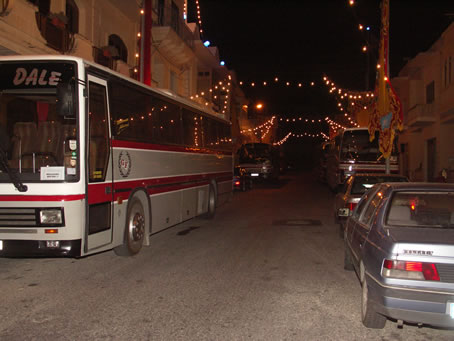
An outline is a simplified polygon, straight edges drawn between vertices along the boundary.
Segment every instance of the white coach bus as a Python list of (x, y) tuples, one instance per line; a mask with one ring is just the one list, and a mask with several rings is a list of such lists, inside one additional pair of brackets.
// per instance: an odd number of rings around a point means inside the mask
[(121, 255), (133, 255), (150, 242), (150, 235), (171, 226), (199, 215), (213, 216), (217, 206), (228, 199), (232, 192), (233, 161), (230, 123), (222, 118), (189, 101), (166, 92), (151, 88), (103, 67), (76, 57), (62, 56), (7, 56), (0, 59), (0, 256), (61, 256), (78, 257), (110, 249)]

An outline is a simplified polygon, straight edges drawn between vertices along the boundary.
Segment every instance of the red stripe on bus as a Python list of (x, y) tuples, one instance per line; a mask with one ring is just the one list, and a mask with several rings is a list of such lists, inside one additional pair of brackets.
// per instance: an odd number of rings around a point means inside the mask
[(201, 174), (195, 175), (179, 176), (159, 178), (152, 179), (136, 180), (124, 181), (115, 183), (114, 190), (130, 188), (153, 186), (163, 185), (176, 184), (187, 182), (201, 181), (202, 180), (217, 179), (215, 180), (232, 178), (232, 172), (221, 172), (223, 173)]
[(52, 195), (48, 196), (44, 195), (1, 195), (0, 197), (0, 201), (72, 201), (81, 200), (85, 198), (85, 194), (79, 194), (77, 195)]
[(228, 151), (221, 151), (203, 148), (193, 147), (188, 147), (172, 146), (147, 143), (129, 141), (117, 140), (112, 139), (112, 147), (119, 148), (143, 149), (148, 150), (166, 151), (179, 152), (191, 153), (212, 154), (217, 155), (215, 154), (226, 155), (232, 155), (232, 152)]
[(112, 200), (112, 183), (99, 183), (95, 184), (89, 184), (87, 189), (88, 201), (89, 204), (94, 204), (107, 202), (111, 202)]
[[(119, 182), (114, 184), (114, 200), (116, 201), (120, 197), (124, 199), (128, 198), (132, 190), (136, 188), (146, 188), (149, 195), (154, 194), (163, 193), (201, 186), (209, 184), (209, 179), (215, 179), (219, 182), (232, 180), (232, 173), (228, 172), (224, 172), (221, 173), (181, 176), (154, 179), (134, 180)], [(88, 204), (94, 204), (111, 201), (112, 199), (112, 194), (111, 183), (102, 183), (98, 184), (88, 184)], [(108, 192), (105, 188), (109, 188)]]

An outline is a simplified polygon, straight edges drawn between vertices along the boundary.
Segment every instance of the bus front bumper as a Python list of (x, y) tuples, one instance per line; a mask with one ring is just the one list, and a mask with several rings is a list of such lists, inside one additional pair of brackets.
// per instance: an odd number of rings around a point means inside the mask
[(77, 257), (81, 255), (81, 241), (79, 238), (78, 240), (56, 241), (16, 240), (0, 240), (0, 257)]

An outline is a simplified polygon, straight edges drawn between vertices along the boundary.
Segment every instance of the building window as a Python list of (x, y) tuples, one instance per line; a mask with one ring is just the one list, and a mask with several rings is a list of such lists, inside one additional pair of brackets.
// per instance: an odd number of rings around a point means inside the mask
[(45, 15), (49, 14), (50, 10), (50, 0), (27, 0), (31, 3), (37, 6), (38, 6), (39, 12), (40, 13), (44, 15)]
[(452, 78), (452, 58), (450, 55), (448, 65), (448, 84), (451, 84)]
[(78, 7), (77, 6), (74, 0), (67, 0), (66, 5), (66, 16), (68, 20), (67, 25), (69, 32), (74, 33), (78, 33), (79, 13)]
[(429, 104), (434, 102), (435, 98), (435, 88), (434, 81), (433, 81), (427, 85), (426, 88), (426, 103)]
[(122, 39), (118, 36), (114, 34), (113, 34), (109, 36), (108, 42), (108, 46), (112, 46), (112, 47), (116, 48), (116, 55), (111, 56), (115, 59), (119, 59), (127, 63), (128, 56), (128, 52), (127, 48)]
[(171, 8), (171, 26), (177, 34), (178, 32), (179, 34), (179, 9), (177, 5), (172, 1)]

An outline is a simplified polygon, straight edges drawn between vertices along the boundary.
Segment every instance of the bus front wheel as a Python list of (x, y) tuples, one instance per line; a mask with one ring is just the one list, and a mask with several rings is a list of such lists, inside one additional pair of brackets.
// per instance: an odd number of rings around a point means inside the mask
[(129, 204), (125, 229), (124, 241), (123, 244), (113, 249), (117, 255), (124, 256), (131, 256), (137, 254), (141, 250), (143, 243), (145, 235), (146, 227), (146, 223), (145, 212), (143, 206), (141, 202), (137, 197), (133, 197)]

